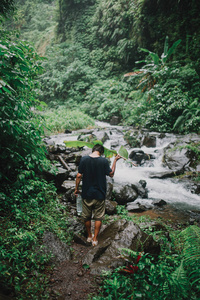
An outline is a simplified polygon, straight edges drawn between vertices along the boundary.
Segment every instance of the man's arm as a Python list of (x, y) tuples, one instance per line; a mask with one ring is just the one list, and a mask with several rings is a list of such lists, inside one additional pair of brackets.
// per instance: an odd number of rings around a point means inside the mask
[(78, 195), (79, 191), (79, 186), (82, 176), (82, 174), (81, 173), (77, 173), (76, 180), (75, 192), (73, 193), (76, 195)]
[(112, 170), (109, 174), (110, 177), (113, 177), (115, 172), (116, 166), (117, 159), (118, 160), (122, 157), (118, 154), (115, 158), (114, 160), (111, 168)]

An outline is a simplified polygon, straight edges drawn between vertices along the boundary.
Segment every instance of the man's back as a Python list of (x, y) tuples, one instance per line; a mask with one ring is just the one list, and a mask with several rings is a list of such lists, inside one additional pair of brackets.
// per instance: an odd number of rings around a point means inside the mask
[(105, 199), (106, 191), (106, 175), (108, 175), (112, 171), (106, 159), (102, 157), (96, 157), (86, 156), (82, 158), (78, 169), (79, 173), (83, 174), (83, 178), (82, 197), (85, 199), (94, 199), (101, 200)]

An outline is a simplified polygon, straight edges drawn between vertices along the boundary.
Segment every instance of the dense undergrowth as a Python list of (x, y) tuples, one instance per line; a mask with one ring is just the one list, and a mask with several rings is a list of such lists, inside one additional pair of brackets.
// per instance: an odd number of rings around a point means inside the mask
[(1, 262), (0, 273), (0, 281), (1, 291), (6, 294), (10, 294), (16, 297), (16, 299), (48, 299), (48, 292), (47, 287), (50, 275), (53, 265), (48, 263), (51, 257), (50, 252), (44, 249), (43, 237), (45, 232), (50, 231), (56, 234), (62, 240), (68, 244), (71, 240), (71, 236), (67, 231), (67, 214), (63, 214), (63, 208), (59, 203), (57, 197), (56, 190), (54, 186), (26, 172), (26, 176), (22, 179), (12, 186), (4, 186), (4, 192), (1, 191), (0, 196), (1, 218), (0, 217), (1, 226), (0, 233), (1, 247), (0, 258)]
[(125, 266), (117, 268), (114, 272), (106, 272), (102, 275), (103, 283), (99, 295), (91, 298), (94, 300), (114, 300), (118, 299), (122, 300), (131, 299), (154, 299), (152, 300), (162, 299), (166, 300), (175, 299), (181, 300), (186, 299), (199, 299), (200, 293), (200, 272), (198, 266), (200, 259), (200, 228), (196, 225), (188, 226), (184, 229), (176, 228), (171, 224), (167, 224), (161, 220), (157, 220), (158, 227), (144, 225), (151, 221), (146, 218), (129, 217), (126, 210), (121, 206), (118, 212), (123, 218), (133, 221), (137, 224), (148, 234), (152, 235), (154, 239), (161, 245), (161, 253), (157, 256), (153, 256), (148, 253), (138, 252), (138, 253), (128, 249), (119, 249), (125, 261)]

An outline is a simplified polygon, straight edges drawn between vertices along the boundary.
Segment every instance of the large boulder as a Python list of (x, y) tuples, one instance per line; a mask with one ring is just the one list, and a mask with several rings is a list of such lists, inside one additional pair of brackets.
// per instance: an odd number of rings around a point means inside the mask
[(176, 142), (173, 142), (168, 145), (164, 150), (163, 161), (163, 165), (171, 170), (175, 170), (175, 171), (179, 170), (190, 171), (197, 171), (199, 166), (197, 162), (198, 162), (198, 156), (191, 148), (187, 148), (187, 145), (192, 142), (195, 144), (195, 143), (199, 143), (200, 139), (199, 135), (187, 135), (183, 137), (179, 137)]
[(105, 211), (107, 215), (113, 215), (117, 213), (117, 202), (115, 201), (106, 200), (105, 203)]
[(149, 154), (144, 153), (144, 151), (139, 149), (137, 150), (130, 151), (132, 152), (129, 154), (129, 158), (135, 162), (140, 165), (144, 163), (147, 160), (151, 160), (149, 159), (153, 158), (153, 156)]
[(160, 251), (160, 247), (158, 243), (153, 240), (152, 236), (149, 236), (140, 229), (137, 225), (130, 221), (127, 221), (123, 219), (118, 219), (120, 220), (115, 221), (109, 225), (100, 233), (98, 241), (99, 241), (98, 246), (94, 247), (86, 254), (83, 264), (90, 265), (91, 273), (98, 275), (104, 270), (112, 270), (116, 268), (125, 264), (125, 261), (121, 258), (119, 258), (120, 252), (120, 248), (126, 248), (135, 251), (143, 251), (149, 253), (153, 255), (158, 255)]
[(133, 202), (138, 197), (138, 193), (136, 188), (135, 185), (130, 184), (126, 184), (124, 185), (121, 183), (115, 183), (113, 189), (114, 200), (119, 204), (121, 205), (125, 205), (129, 202)]

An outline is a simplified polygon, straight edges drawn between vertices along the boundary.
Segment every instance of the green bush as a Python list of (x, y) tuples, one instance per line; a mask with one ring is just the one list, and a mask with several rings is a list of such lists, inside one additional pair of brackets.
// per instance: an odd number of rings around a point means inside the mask
[(26, 43), (17, 40), (13, 42), (2, 27), (0, 29), (2, 39), (0, 46), (1, 63), (0, 72), (1, 81), (0, 82), (0, 101), (1, 105), (0, 118), (0, 138), (2, 142), (0, 146), (1, 154), (1, 163), (0, 180), (5, 180), (14, 181), (17, 175), (20, 170), (39, 168), (40, 162), (45, 156), (45, 150), (42, 144), (41, 136), (42, 132), (42, 122), (39, 116), (35, 114), (32, 108), (38, 105), (34, 91), (35, 85), (35, 79), (41, 71), (40, 59), (31, 46)]
[(123, 106), (125, 105), (130, 90), (130, 86), (126, 83), (117, 79), (111, 79), (109, 80), (100, 80), (95, 84), (93, 84), (91, 88), (87, 91), (84, 104), (82, 106), (85, 112), (101, 120), (109, 120), (113, 115), (117, 116), (122, 117), (123, 110)]

